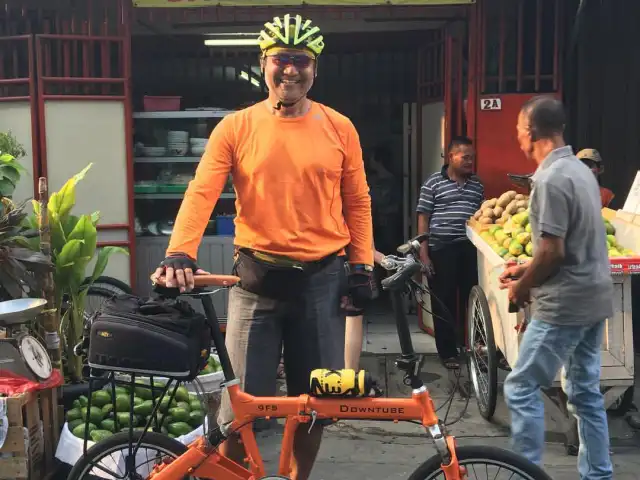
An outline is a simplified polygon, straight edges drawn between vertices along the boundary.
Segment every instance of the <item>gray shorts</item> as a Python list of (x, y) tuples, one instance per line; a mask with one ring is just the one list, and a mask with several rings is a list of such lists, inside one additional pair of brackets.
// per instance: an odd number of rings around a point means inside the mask
[[(236, 286), (230, 290), (226, 336), (226, 345), (236, 377), (240, 379), (242, 389), (253, 396), (275, 396), (277, 370), (283, 350), (288, 396), (296, 396), (309, 392), (310, 372), (316, 368), (339, 369), (344, 368), (345, 314), (339, 306), (345, 283), (344, 258), (337, 257), (321, 269), (310, 274), (301, 295), (293, 300), (285, 301), (276, 300), (254, 294)], [(218, 424), (225, 424), (234, 418), (226, 389), (222, 395)]]

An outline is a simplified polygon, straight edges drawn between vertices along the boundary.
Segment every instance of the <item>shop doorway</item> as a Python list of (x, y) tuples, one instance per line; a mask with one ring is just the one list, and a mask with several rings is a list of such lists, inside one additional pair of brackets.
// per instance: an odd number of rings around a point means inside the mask
[[(449, 18), (392, 21), (322, 21), (326, 49), (319, 61), (318, 77), (310, 94), (311, 98), (329, 106), (349, 117), (357, 128), (360, 137), (372, 198), (376, 247), (385, 253), (392, 253), (398, 245), (416, 230), (414, 214), (420, 183), (442, 164), (442, 150), (449, 126), (444, 120), (452, 105), (462, 105), (462, 100), (453, 102), (452, 79), (445, 83), (447, 68), (457, 69), (461, 66), (446, 61), (448, 39), (458, 38), (460, 48), (464, 42), (465, 21), (461, 11), (453, 9)], [(142, 111), (144, 96), (179, 96), (182, 108), (214, 108), (234, 110), (264, 99), (267, 93), (261, 78), (256, 47), (204, 46), (203, 33), (217, 38), (258, 31), (262, 22), (217, 26), (164, 24), (160, 18), (154, 18), (153, 29), (147, 21), (134, 24), (132, 42), (132, 68), (134, 111)], [(143, 230), (155, 222), (164, 222), (175, 218), (181, 198), (146, 194), (136, 200), (136, 216)], [(161, 260), (164, 250), (157, 246), (146, 248), (143, 243), (160, 242), (161, 236), (138, 243), (138, 271), (145, 272)], [(372, 322), (392, 323), (391, 308), (384, 291), (370, 314)], [(143, 181), (167, 171), (167, 164), (159, 167), (144, 159), (135, 169), (134, 181)], [(207, 254), (214, 270), (231, 268), (229, 249), (218, 245)], [(220, 200), (213, 217), (233, 212), (233, 197)], [(210, 131), (220, 119), (209, 118), (190, 123), (190, 127)], [(194, 169), (196, 165), (182, 162), (171, 166), (171, 175), (180, 175)], [(138, 142), (154, 134), (140, 123), (134, 123)], [(222, 298), (218, 309), (225, 314), (226, 304)], [(415, 305), (406, 305), (413, 314), (417, 314)], [(454, 81), (464, 84), (461, 74)], [(229, 258), (214, 258), (215, 254)]]

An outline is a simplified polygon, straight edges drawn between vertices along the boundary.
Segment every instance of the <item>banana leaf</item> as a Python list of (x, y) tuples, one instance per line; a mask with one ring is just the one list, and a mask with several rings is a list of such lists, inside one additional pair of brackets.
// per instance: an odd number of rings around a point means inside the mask
[(66, 182), (61, 189), (50, 196), (48, 207), (50, 214), (59, 218), (66, 216), (71, 210), (74, 207), (76, 198), (75, 193), (76, 183), (83, 179), (87, 172), (92, 167), (93, 163), (90, 163), (87, 167)]
[(82, 257), (87, 257), (92, 258), (95, 252), (97, 241), (97, 229), (93, 224), (89, 215), (82, 215), (77, 222), (69, 235), (68, 235), (67, 240), (74, 240), (76, 239), (84, 241), (80, 255)]
[(67, 242), (61, 250), (57, 257), (55, 261), (56, 265), (56, 269), (60, 272), (73, 266), (75, 261), (79, 258), (82, 246), (84, 242), (83, 240), (75, 239)]
[(71, 238), (69, 236), (76, 226), (81, 217), (69, 214), (62, 219), (61, 218), (60, 224), (64, 233), (65, 238), (67, 239)]
[(86, 283), (89, 287), (96, 279), (102, 275), (107, 265), (109, 259), (111, 255), (116, 253), (120, 253), (124, 254), (128, 256), (129, 254), (128, 250), (124, 248), (115, 246), (105, 246), (100, 249), (97, 260), (95, 264), (93, 272), (89, 282)]
[(59, 254), (67, 243), (67, 239), (65, 235), (63, 227), (58, 217), (49, 217), (50, 236), (52, 255), (55, 256)]

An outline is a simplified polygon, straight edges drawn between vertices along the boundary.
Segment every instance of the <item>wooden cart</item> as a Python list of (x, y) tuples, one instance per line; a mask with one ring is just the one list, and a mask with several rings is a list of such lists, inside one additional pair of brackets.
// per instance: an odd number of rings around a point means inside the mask
[[(499, 276), (504, 267), (504, 261), (483, 239), (477, 226), (467, 225), (467, 235), (478, 251), (478, 285), (473, 288), (470, 296), (467, 318), (467, 327), (471, 369), (471, 379), (480, 412), (485, 419), (490, 420), (495, 412), (498, 392), (498, 369), (510, 370), (509, 365), (514, 365), (518, 357), (520, 340), (528, 322), (530, 313), (528, 308), (509, 314), (507, 292), (499, 289)], [(607, 329), (602, 348), (602, 369), (601, 382), (606, 408), (616, 408), (618, 412), (629, 408), (633, 398), (634, 364), (631, 306), (631, 274), (640, 272), (640, 258), (612, 259), (612, 273), (614, 281), (614, 317), (607, 321)], [(545, 410), (555, 424), (563, 427), (566, 435), (567, 454), (577, 454), (578, 441), (576, 419), (566, 411), (566, 397), (561, 388), (561, 376), (559, 372), (551, 388), (544, 392)], [(602, 211), (617, 229), (616, 236), (622, 244), (636, 252), (640, 251), (640, 228), (616, 218), (615, 212), (606, 209)]]

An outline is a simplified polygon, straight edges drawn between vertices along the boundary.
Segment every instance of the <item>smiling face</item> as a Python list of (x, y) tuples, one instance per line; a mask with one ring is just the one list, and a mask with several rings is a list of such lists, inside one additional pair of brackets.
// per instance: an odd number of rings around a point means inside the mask
[(315, 61), (310, 55), (303, 51), (290, 49), (276, 49), (272, 52), (267, 52), (266, 56), (262, 58), (262, 66), (264, 73), (265, 81), (270, 93), (275, 95), (283, 104), (294, 103), (306, 96), (313, 84), (315, 73)]

